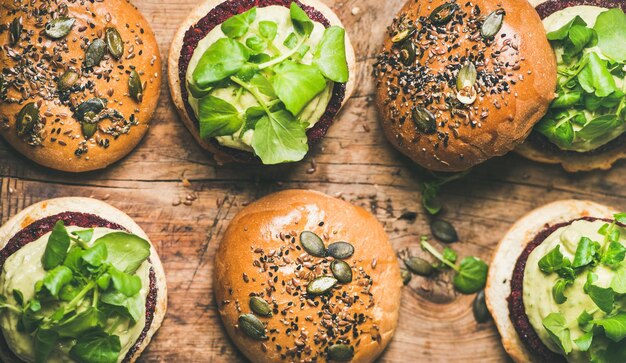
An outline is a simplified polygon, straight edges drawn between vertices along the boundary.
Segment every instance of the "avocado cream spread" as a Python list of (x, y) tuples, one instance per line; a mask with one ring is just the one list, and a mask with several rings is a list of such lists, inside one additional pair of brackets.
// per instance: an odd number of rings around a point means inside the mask
[[(626, 231), (615, 222), (579, 220), (555, 231), (529, 255), (524, 273), (523, 298), (526, 313), (531, 324), (544, 344), (553, 351), (564, 355), (569, 362), (623, 362), (626, 346), (622, 340), (626, 335), (626, 264), (624, 257), (626, 253)], [(626, 215), (616, 215), (616, 220), (626, 220)]]

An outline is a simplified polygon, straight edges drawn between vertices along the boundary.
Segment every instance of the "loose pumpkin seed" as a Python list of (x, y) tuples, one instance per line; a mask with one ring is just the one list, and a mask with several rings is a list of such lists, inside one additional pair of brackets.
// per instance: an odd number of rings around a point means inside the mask
[(406, 269), (402, 268), (403, 269), (400, 269), (403, 285), (405, 285), (409, 284), (412, 278), (411, 272)]
[(271, 317), (272, 315), (272, 310), (268, 302), (261, 298), (256, 296), (252, 296), (250, 299), (249, 304), (250, 308), (254, 313), (264, 317)]
[(335, 344), (328, 348), (328, 358), (333, 361), (343, 362), (344, 361), (350, 361), (354, 356), (354, 347), (344, 344)]
[(474, 87), (477, 79), (477, 71), (475, 66), (473, 63), (469, 62), (460, 69), (457, 76), (457, 90), (460, 91), (464, 90), (468, 88)]
[(425, 134), (434, 134), (436, 131), (436, 119), (434, 115), (428, 110), (424, 108), (420, 107), (414, 107), (412, 110), (412, 118), (416, 126), (419, 131)]
[(415, 45), (411, 42), (406, 42), (401, 46), (400, 53), (400, 58), (402, 62), (405, 66), (409, 66), (413, 64), (415, 60), (417, 55)]
[(108, 101), (103, 98), (92, 98), (80, 104), (75, 110), (73, 117), (80, 121), (85, 121), (86, 119), (85, 117), (88, 112), (92, 112), (96, 115), (106, 108)]
[(254, 339), (261, 340), (267, 339), (265, 331), (265, 326), (257, 317), (252, 314), (241, 314), (238, 320), (239, 326), (245, 334)]
[(316, 257), (326, 257), (326, 251), (325, 246), (321, 238), (314, 233), (309, 231), (305, 231), (300, 234), (300, 242), (305, 251), (309, 254)]
[(307, 293), (311, 295), (320, 295), (324, 294), (328, 292), (337, 284), (338, 280), (332, 277), (323, 276), (315, 279), (310, 282), (307, 287)]
[(331, 256), (336, 259), (346, 259), (350, 257), (354, 254), (354, 247), (350, 243), (344, 242), (336, 242), (329, 245), (327, 249), (327, 253)]
[(484, 290), (482, 290), (477, 293), (472, 305), (472, 309), (475, 320), (479, 323), (484, 323), (488, 321), (491, 317), (490, 313), (487, 307), (486, 303)]
[(93, 40), (89, 46), (86, 51), (85, 58), (85, 67), (94, 67), (99, 65), (105, 54), (107, 46), (103, 40), (98, 38)]
[(10, 43), (11, 45), (15, 45), (19, 42), (23, 28), (22, 23), (22, 16), (14, 18), (10, 25)]
[(505, 14), (504, 10), (500, 9), (495, 11), (494, 11), (487, 16), (484, 22), (481, 27), (481, 35), (487, 39), (495, 37), (502, 27)]
[(133, 69), (130, 73), (128, 83), (129, 89), (129, 93), (132, 98), (138, 102), (141, 102), (143, 98), (143, 88), (139, 74)]
[(444, 220), (438, 219), (434, 219), (430, 225), (431, 231), (434, 237), (443, 242), (448, 243), (458, 242), (458, 235), (453, 225), (448, 222)]
[(25, 105), (18, 113), (16, 117), (16, 126), (19, 137), (30, 134), (40, 119), (39, 109), (36, 103), (32, 102)]
[(413, 273), (422, 276), (428, 276), (432, 274), (434, 270), (432, 264), (425, 260), (421, 258), (417, 257), (412, 257), (404, 259), (404, 263), (407, 268)]
[(434, 9), (432, 13), (430, 14), (429, 18), (433, 24), (438, 25), (442, 25), (448, 23), (452, 18), (459, 7), (456, 3), (446, 3), (441, 5)]
[(79, 76), (76, 72), (72, 71), (66, 71), (59, 79), (57, 83), (58, 89), (59, 92), (63, 92), (69, 90), (78, 80)]
[(122, 39), (120, 34), (116, 28), (112, 27), (105, 28), (105, 36), (106, 42), (109, 52), (115, 59), (119, 59), (123, 56), (124, 50), (124, 43)]
[(331, 270), (334, 276), (339, 282), (344, 284), (352, 282), (352, 270), (349, 264), (340, 260), (336, 260), (331, 263)]
[(391, 39), (393, 43), (399, 43), (405, 40), (410, 36), (415, 33), (416, 29), (414, 28), (408, 28), (401, 31), (400, 31), (395, 35)]
[(61, 17), (52, 20), (47, 23), (44, 30), (46, 35), (51, 38), (55, 39), (59, 39), (64, 37), (70, 33), (72, 27), (75, 22), (74, 18), (65, 17)]

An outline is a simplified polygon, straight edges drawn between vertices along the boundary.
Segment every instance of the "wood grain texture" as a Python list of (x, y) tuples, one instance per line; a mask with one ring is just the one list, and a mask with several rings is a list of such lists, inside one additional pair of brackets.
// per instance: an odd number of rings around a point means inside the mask
[[(338, 196), (369, 209), (383, 222), (396, 250), (410, 248), (415, 254), (424, 255), (418, 248), (420, 234), (429, 234), (428, 221), (420, 206), (419, 174), (413, 164), (390, 147), (379, 128), (377, 114), (372, 102), (374, 83), (371, 77), (372, 64), (388, 25), (404, 0), (328, 0), (352, 35), (358, 61), (357, 90), (323, 142), (315, 148), (307, 159), (299, 164), (269, 168), (256, 167), (218, 166), (197, 146), (174, 112), (165, 83), (157, 112), (147, 137), (131, 155), (107, 170), (81, 175), (72, 175), (46, 170), (18, 155), (5, 142), (0, 142), (0, 220), (4, 222), (24, 207), (41, 200), (61, 196), (91, 196), (102, 199), (127, 212), (148, 234), (159, 251), (166, 271), (170, 293), (168, 317), (141, 360), (145, 362), (237, 362), (243, 360), (225, 335), (215, 307), (211, 278), (216, 248), (225, 227), (243, 205), (268, 193), (289, 188), (308, 188)], [(612, 171), (571, 175), (554, 166), (539, 165), (510, 155), (481, 165), (466, 179), (448, 186), (443, 190), (444, 211), (442, 216), (457, 227), (462, 241), (453, 246), (462, 255), (476, 255), (488, 260), (497, 242), (515, 220), (535, 207), (551, 201), (568, 198), (589, 199), (626, 210), (626, 163), (619, 163)], [(472, 297), (456, 294), (449, 283), (450, 276), (443, 275), (431, 280), (414, 277), (409, 286), (404, 288), (400, 324), (395, 337), (380, 362), (507, 362), (507, 357), (500, 345), (498, 334), (492, 323), (476, 325), (471, 312)], [(197, 4), (191, 0), (135, 0), (136, 4), (153, 25), (164, 58), (179, 21)], [(179, 200), (183, 201), (192, 192), (198, 197), (191, 205), (172, 205)], [(419, 212), (416, 221), (408, 221), (398, 218), (406, 211)], [(317, 166), (316, 172), (307, 173), (314, 159)], [(182, 177), (190, 179), (191, 187), (184, 187)]]

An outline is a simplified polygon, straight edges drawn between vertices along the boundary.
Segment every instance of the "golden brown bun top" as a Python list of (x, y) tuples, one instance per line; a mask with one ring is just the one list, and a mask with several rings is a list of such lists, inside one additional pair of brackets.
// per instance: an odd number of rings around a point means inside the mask
[[(215, 287), (217, 302), (226, 330), (240, 350), (253, 362), (276, 362), (312, 359), (316, 356), (318, 362), (328, 361), (325, 351), (331, 345), (342, 342), (355, 347), (354, 362), (371, 362), (381, 353), (390, 340), (397, 325), (402, 282), (396, 256), (380, 223), (368, 212), (343, 201), (313, 191), (289, 190), (268, 196), (246, 207), (233, 219), (225, 233), (216, 256)], [(320, 276), (332, 276), (328, 258), (313, 257), (302, 249), (299, 237), (303, 231), (310, 231), (322, 237), (325, 245), (339, 241), (347, 241), (355, 247), (353, 256), (345, 260), (352, 268), (353, 279), (351, 283), (337, 285), (330, 295), (314, 297), (306, 294), (308, 282)], [(238, 325), (239, 315), (251, 313), (249, 301), (251, 295), (263, 297), (274, 309), (273, 317), (258, 317), (267, 327), (267, 340), (256, 340), (247, 336)]]
[[(534, 124), (544, 115), (553, 97), (556, 84), (556, 61), (539, 16), (526, 0), (479, 0), (471, 2), (460, 1), (451, 3), (457, 9), (449, 22), (435, 26), (429, 17), (445, 0), (409, 1), (389, 28), (389, 33), (375, 68), (375, 73), (378, 79), (377, 100), (386, 135), (393, 145), (420, 165), (435, 171), (463, 171), (494, 156), (504, 155), (527, 137)], [(461, 94), (478, 96), (472, 103), (472, 97), (465, 98), (467, 103), (459, 102), (457, 80), (460, 68), (471, 64), (477, 69), (477, 79), (472, 88), (465, 88)], [(492, 12), (504, 13), (502, 27), (493, 38), (485, 38), (481, 33), (482, 25)], [(406, 29), (416, 29), (403, 41), (398, 41), (402, 36), (396, 35)], [(415, 48), (417, 56), (414, 61), (405, 54), (411, 54), (411, 47)], [(435, 122), (425, 122), (428, 118), (424, 108), (434, 116)]]
[[(0, 132), (11, 145), (30, 159), (44, 166), (65, 171), (78, 172), (103, 168), (125, 156), (135, 147), (146, 133), (150, 119), (156, 107), (160, 92), (161, 62), (156, 40), (148, 23), (132, 4), (124, 0), (89, 1), (77, 0), (54, 2), (41, 0), (27, 1), (2, 0), (0, 34), (0, 65), (5, 80), (0, 79)], [(107, 99), (107, 106), (100, 112), (102, 107), (93, 109), (97, 115), (92, 121), (95, 132), (87, 139), (80, 122), (74, 115), (76, 108), (84, 102), (95, 98)], [(38, 107), (39, 121), (18, 133), (17, 118), (20, 111), (32, 102)], [(107, 48), (107, 27), (116, 29), (124, 43), (122, 55), (117, 60)], [(102, 49), (104, 55), (98, 65), (87, 68), (86, 61), (87, 48), (98, 38), (106, 44)], [(140, 102), (131, 97), (129, 87), (130, 74), (133, 69), (138, 72), (142, 89)], [(54, 33), (56, 22), (63, 18), (75, 19), (69, 34)], [(72, 71), (77, 77), (76, 82), (60, 82), (70, 90), (60, 91), (58, 79)]]

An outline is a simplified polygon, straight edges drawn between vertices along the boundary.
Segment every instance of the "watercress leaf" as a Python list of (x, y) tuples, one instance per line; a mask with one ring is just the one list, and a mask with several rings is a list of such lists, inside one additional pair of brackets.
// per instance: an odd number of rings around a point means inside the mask
[(139, 292), (142, 286), (142, 282), (139, 276), (135, 275), (130, 275), (118, 270), (111, 266), (108, 270), (115, 289), (120, 292), (127, 296), (133, 296)]
[(593, 326), (593, 316), (590, 314), (585, 310), (583, 310), (583, 312), (578, 316), (577, 320), (579, 327), (585, 331), (590, 331)]
[(309, 51), (311, 47), (310, 46), (306, 44), (302, 44), (295, 54), (292, 55), (291, 59), (296, 62), (300, 62), (306, 55)]
[(594, 30), (582, 25), (575, 25), (570, 28), (568, 36), (570, 43), (566, 46), (565, 51), (569, 56), (577, 55), (590, 43), (591, 43), (596, 39), (596, 35)]
[(548, 274), (556, 271), (560, 269), (563, 265), (563, 256), (560, 250), (560, 245), (558, 245), (555, 247), (543, 257), (539, 260), (538, 265), (541, 271)]
[(106, 304), (112, 309), (121, 315), (129, 318), (134, 322), (139, 321), (145, 312), (145, 303), (139, 293), (131, 297), (125, 295), (118, 291), (111, 291), (102, 294), (101, 301)]
[(604, 328), (605, 333), (608, 338), (616, 342), (620, 341), (626, 337), (626, 313), (621, 312), (613, 316), (600, 319), (594, 321), (595, 324)]
[[(25, 301), (24, 298), (23, 293), (19, 290), (14, 288), (12, 293), (15, 300), (17, 302), (19, 306), (23, 306)], [(6, 302), (6, 298), (5, 301), (3, 302)]]
[(261, 54), (257, 54), (251, 55), (249, 61), (253, 63), (258, 64), (269, 62), (271, 60), (271, 56), (265, 53), (259, 53)]
[(276, 37), (278, 28), (278, 24), (272, 21), (262, 21), (260, 22), (259, 23), (259, 32), (262, 37), (269, 41), (273, 41)]
[(103, 314), (94, 307), (90, 307), (81, 312), (61, 321), (52, 328), (63, 338), (80, 338), (82, 335), (96, 327), (102, 326), (102, 321), (105, 321)]
[(567, 297), (564, 294), (564, 292), (567, 287), (568, 286), (572, 284), (572, 281), (561, 278), (559, 279), (558, 279), (553, 287), (552, 291), (552, 295), (554, 299), (557, 304), (562, 304), (567, 301)]
[(621, 342), (609, 342), (606, 351), (600, 351), (601, 357), (599, 360), (593, 360), (592, 363), (605, 363), (622, 362), (626, 362), (626, 345)]
[(99, 288), (103, 290), (107, 290), (109, 288), (111, 280), (111, 275), (107, 273), (106, 273), (104, 274), (103, 274), (98, 278), (96, 282)]
[(271, 80), (272, 85), (278, 97), (285, 105), (287, 109), (294, 116), (299, 114), (305, 106), (309, 103), (326, 88), (326, 81), (318, 69), (314, 66), (304, 64), (300, 64), (290, 61), (285, 61), (274, 68), (275, 74)]
[(594, 335), (592, 331), (589, 331), (584, 334), (578, 338), (574, 339), (574, 343), (578, 346), (579, 350), (584, 352), (588, 351), (590, 347), (593, 340), (593, 335)]
[(82, 267), (82, 259), (81, 259), (84, 250), (78, 246), (72, 246), (69, 251), (62, 265), (71, 269), (74, 274), (80, 274)]
[(453, 283), (457, 290), (465, 294), (472, 294), (484, 288), (486, 282), (488, 267), (486, 263), (475, 257), (466, 257), (460, 263), (458, 272), (453, 279)]
[(626, 294), (626, 267), (622, 266), (620, 266), (618, 270), (615, 273), (611, 281), (610, 287), (612, 288), (615, 293), (620, 294)]
[(248, 32), (249, 27), (253, 23), (256, 18), (256, 12), (258, 8), (254, 7), (249, 10), (241, 14), (237, 15), (231, 17), (222, 24), (221, 29), (224, 34), (230, 38), (237, 38), (241, 37)]
[(615, 295), (614, 291), (610, 288), (603, 288), (592, 284), (588, 284), (586, 292), (588, 295), (601, 310), (608, 314), (610, 314), (613, 310)]
[(81, 290), (81, 286), (77, 286), (73, 283), (71, 283), (64, 285), (61, 289), (59, 293), (59, 300), (64, 301), (68, 302), (72, 300), (79, 294)]
[(259, 67), (257, 64), (251, 63), (247, 63), (236, 73), (235, 77), (236, 77), (242, 81), (247, 82), (249, 82), (255, 74), (256, 75), (259, 71)]
[(98, 332), (80, 337), (70, 351), (70, 357), (78, 361), (85, 363), (116, 363), (118, 359), (121, 349), (120, 337), (102, 332)]
[(598, 231), (598, 234), (605, 235), (607, 235), (606, 234), (608, 230), (611, 226), (609, 223), (605, 223)]
[(272, 98), (277, 98), (277, 96), (272, 85), (266, 77), (261, 74), (256, 73), (250, 80), (250, 84), (254, 87), (260, 92), (265, 95)]
[(105, 235), (96, 240), (94, 244), (102, 243), (106, 245), (108, 254), (106, 261), (119, 270), (133, 275), (139, 267), (150, 256), (150, 243), (144, 239), (136, 235), (123, 232), (114, 232)]
[(558, 346), (560, 350), (566, 354), (569, 354), (572, 350), (572, 342), (569, 328), (567, 328), (567, 324), (564, 316), (560, 313), (551, 313), (543, 319), (542, 323), (544, 327), (548, 333), (552, 341)]
[(348, 81), (349, 77), (349, 72), (346, 58), (345, 39), (345, 29), (338, 26), (333, 26), (326, 29), (323, 36), (318, 45), (313, 56), (313, 62), (325, 77), (335, 82), (344, 83)]
[(570, 258), (564, 257), (563, 260), (562, 266), (556, 272), (560, 277), (571, 281), (575, 280), (576, 275), (574, 269), (570, 266), (572, 266), (572, 264), (569, 259)]
[(200, 135), (204, 140), (214, 137), (227, 135), (231, 135), (240, 129), (243, 123), (243, 118), (239, 111), (230, 103), (220, 98), (210, 95), (199, 100), (198, 105), (198, 115), (200, 126)]
[(37, 330), (34, 336), (35, 363), (44, 363), (47, 361), (50, 354), (59, 340), (59, 336), (55, 331), (41, 328)]
[(575, 91), (566, 93), (560, 92), (557, 98), (553, 101), (550, 107), (553, 109), (562, 108), (569, 108), (576, 105), (580, 103), (583, 98), (583, 92), (579, 91)]
[(610, 135), (615, 129), (623, 124), (622, 120), (618, 119), (616, 115), (609, 115), (611, 114), (601, 116), (592, 120), (580, 130), (576, 132), (576, 137), (586, 140), (591, 140), (601, 138), (605, 136)]
[(565, 39), (568, 35), (570, 30), (573, 26), (578, 25), (587, 26), (586, 22), (579, 16), (576, 17), (559, 29), (555, 31), (547, 33), (547, 38), (550, 40), (561, 40)]
[(296, 30), (300, 35), (309, 36), (312, 32), (314, 28), (314, 24), (305, 11), (296, 4), (296, 2), (292, 2), (290, 8), (290, 14), (293, 25)]
[[(626, 248), (620, 243), (614, 241), (615, 237), (614, 236), (609, 238), (613, 241), (611, 241), (602, 257), (602, 263), (607, 264), (605, 265), (613, 266), (617, 265), (623, 261), (626, 256)], [(614, 231), (617, 232), (617, 239), (619, 239), (619, 230), (615, 229)]]
[(595, 254), (597, 253), (594, 242), (590, 239), (586, 237), (582, 237), (578, 244), (574, 259), (572, 263), (572, 268), (578, 268), (589, 265), (593, 262)]
[(37, 312), (32, 310), (30, 309), (25, 309), (20, 318), (18, 329), (19, 330), (26, 333), (32, 333), (38, 328), (40, 324), (43, 319)]
[(52, 296), (57, 297), (62, 287), (67, 284), (72, 280), (73, 275), (72, 270), (65, 266), (58, 266), (52, 270), (48, 271), (43, 280), (43, 283), (45, 287), (50, 293)]
[(578, 75), (577, 78), (580, 84), (587, 93), (595, 93), (596, 96), (601, 97), (605, 97), (616, 91), (616, 85), (615, 80), (608, 70), (606, 61), (601, 59), (597, 54), (592, 52), (588, 54), (588, 61)]
[(291, 50), (292, 50), (297, 46), (298, 42), (298, 37), (294, 32), (290, 33), (283, 43), (284, 46)]
[(64, 260), (67, 254), (68, 249), (70, 245), (70, 237), (66, 229), (63, 221), (57, 221), (49, 237), (45, 251), (42, 257), (42, 263), (45, 270), (50, 270), (60, 265)]
[(626, 213), (618, 213), (620, 214), (615, 214), (614, 217), (615, 221), (622, 224), (626, 224)]
[(254, 53), (260, 53), (267, 49), (268, 45), (268, 41), (257, 36), (253, 36), (246, 39), (246, 46), (251, 49)]
[(206, 96), (207, 95), (213, 90), (213, 87), (209, 86), (202, 88), (197, 85), (193, 82), (187, 81), (187, 88), (191, 94), (194, 98), (199, 99)]
[(574, 140), (575, 135), (573, 125), (568, 121), (562, 122), (558, 122), (555, 120), (550, 118), (546, 118), (537, 125), (536, 130), (548, 138), (549, 140), (562, 148), (566, 148), (571, 146)]
[(261, 159), (264, 164), (269, 165), (278, 164), (286, 162), (293, 162), (302, 160), (308, 151), (308, 141), (304, 125), (296, 120), (290, 113), (284, 110), (280, 110), (262, 118), (256, 123), (255, 132), (253, 136), (252, 145), (256, 153)]
[(81, 230), (72, 232), (71, 234), (76, 237), (82, 241), (86, 243), (90, 242), (93, 236), (94, 230), (95, 229), (84, 229), (86, 230)]
[(422, 205), (427, 212), (432, 215), (436, 215), (441, 211), (442, 205), (437, 196), (439, 192), (440, 187), (438, 183), (430, 182), (425, 182), (421, 184), (422, 201)]
[(622, 10), (616, 7), (600, 14), (597, 19), (594, 28), (598, 35), (598, 46), (606, 56), (613, 59), (613, 60), (622, 62), (626, 61), (626, 16)]
[(106, 259), (108, 255), (106, 245), (102, 244), (95, 244), (95, 245), (84, 251), (81, 256), (82, 260), (86, 262), (90, 265), (96, 267), (101, 266)]
[(213, 43), (204, 53), (201, 58), (192, 75), (193, 81), (197, 86), (203, 89), (214, 83), (222, 80), (237, 73), (249, 59), (250, 55), (246, 47), (238, 41), (227, 38), (222, 38)]

